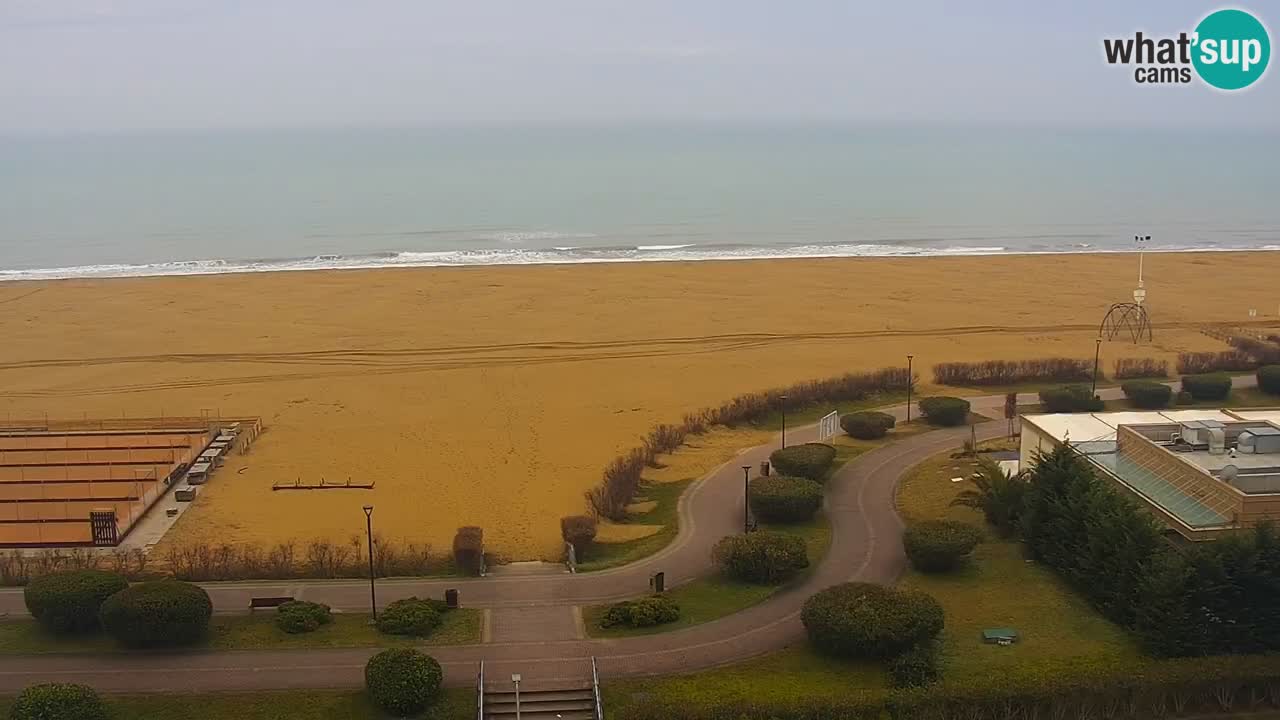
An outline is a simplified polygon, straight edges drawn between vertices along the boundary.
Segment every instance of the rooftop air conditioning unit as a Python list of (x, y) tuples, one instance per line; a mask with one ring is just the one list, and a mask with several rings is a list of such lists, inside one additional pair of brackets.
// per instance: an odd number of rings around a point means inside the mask
[(1210, 428), (1207, 430), (1208, 438), (1208, 450), (1211, 455), (1220, 455), (1225, 454), (1226, 450), (1225, 431), (1220, 428)]

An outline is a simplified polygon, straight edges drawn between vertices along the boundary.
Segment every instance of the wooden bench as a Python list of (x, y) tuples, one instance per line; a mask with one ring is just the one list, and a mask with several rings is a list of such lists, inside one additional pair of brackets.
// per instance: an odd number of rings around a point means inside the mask
[(249, 609), (252, 610), (263, 608), (274, 608), (296, 599), (291, 596), (268, 596), (266, 597), (252, 597), (250, 600)]

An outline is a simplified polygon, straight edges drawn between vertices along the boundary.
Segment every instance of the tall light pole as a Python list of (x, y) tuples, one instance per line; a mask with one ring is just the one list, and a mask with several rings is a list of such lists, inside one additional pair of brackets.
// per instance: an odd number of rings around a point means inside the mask
[(376, 622), (377, 616), (373, 548), (371, 517), (373, 510), (373, 505), (366, 505), (362, 507), (366, 516), (367, 526), (368, 559), (369, 567), (370, 597), (372, 619)]
[(1140, 305), (1144, 302), (1146, 294), (1144, 285), (1143, 274), (1143, 264), (1145, 244), (1150, 241), (1151, 235), (1135, 235), (1135, 242), (1137, 246), (1139, 254), (1138, 286), (1134, 293), (1135, 303)]
[(749, 533), (750, 529), (749, 514), (749, 474), (751, 467), (750, 465), (744, 465), (742, 468), (744, 472), (744, 534)]
[(910, 423), (911, 419), (911, 402), (913, 378), (913, 354), (907, 354), (908, 366), (907, 390), (906, 411), (906, 423)]
[(1102, 340), (1100, 337), (1096, 338), (1095, 361), (1093, 370), (1092, 389), (1092, 394), (1096, 397), (1096, 390), (1099, 366), (1100, 348)]
[(516, 720), (520, 720), (521, 713), (520, 698), (520, 684), (522, 677), (520, 674), (512, 674), (511, 679), (513, 683), (515, 691), (515, 702)]
[(781, 447), (786, 448), (786, 401), (789, 397), (785, 394), (780, 395), (781, 405), (781, 417), (782, 421), (781, 438)]

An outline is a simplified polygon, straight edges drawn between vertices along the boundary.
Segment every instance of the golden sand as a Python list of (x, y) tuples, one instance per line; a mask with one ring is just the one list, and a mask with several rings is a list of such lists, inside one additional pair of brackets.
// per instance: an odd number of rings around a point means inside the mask
[[(62, 417), (217, 413), (262, 416), (266, 429), (252, 453), (219, 471), (169, 537), (238, 542), (326, 536), (342, 540), (363, 529), (362, 504), (375, 504), (375, 527), (389, 537), (429, 541), (443, 550), (460, 524), (482, 525), (491, 548), (515, 558), (557, 554), (559, 516), (583, 510), (583, 491), (597, 482), (602, 467), (654, 424), (741, 393), (799, 380), (900, 363), (910, 351), (924, 380), (932, 363), (951, 360), (1091, 355), (1098, 322), (1109, 303), (1130, 297), (1136, 261), (1125, 255), (764, 261), (350, 271), (0, 284), (0, 415)], [(1195, 330), (1200, 323), (1245, 321), (1252, 306), (1274, 323), (1280, 253), (1149, 254), (1146, 265), (1149, 305), (1157, 325), (1154, 347), (1104, 346), (1104, 369), (1119, 355), (1172, 357), (1178, 351), (1223, 348)], [(273, 481), (375, 480), (377, 489), (271, 492)]]

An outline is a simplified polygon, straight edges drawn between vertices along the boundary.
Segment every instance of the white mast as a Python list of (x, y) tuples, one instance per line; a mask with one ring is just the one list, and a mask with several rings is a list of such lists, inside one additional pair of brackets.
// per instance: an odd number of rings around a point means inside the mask
[(1143, 274), (1143, 264), (1145, 243), (1149, 241), (1151, 237), (1150, 235), (1135, 235), (1135, 242), (1138, 248), (1139, 254), (1138, 285), (1133, 294), (1135, 302), (1140, 305), (1144, 302), (1146, 294), (1144, 287)]

